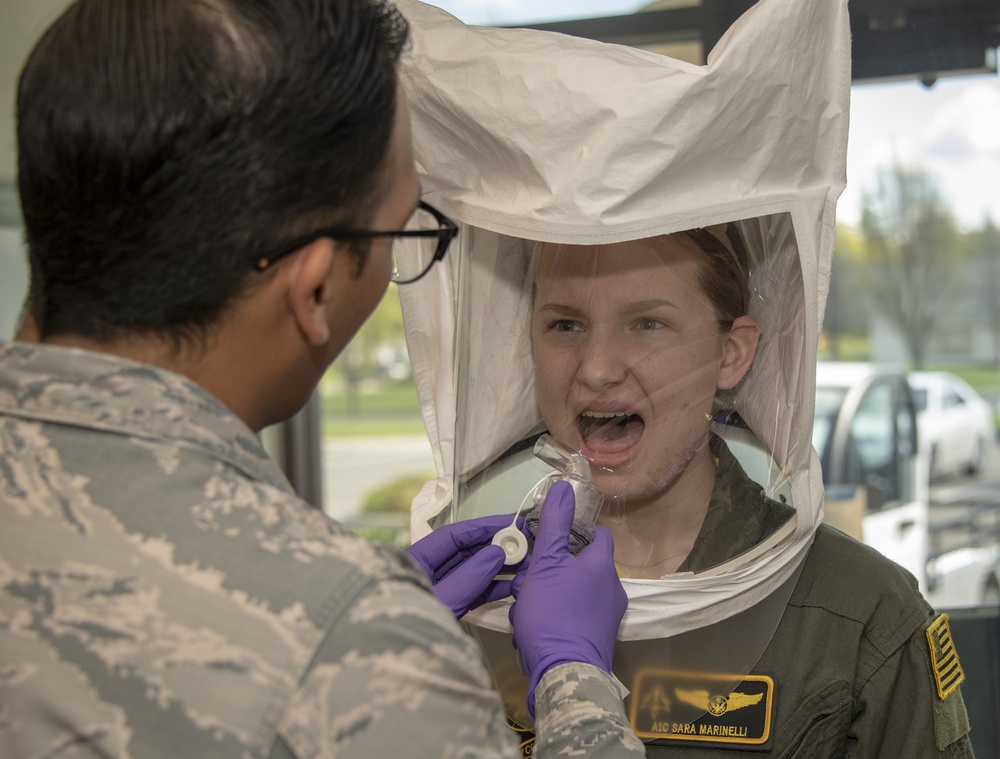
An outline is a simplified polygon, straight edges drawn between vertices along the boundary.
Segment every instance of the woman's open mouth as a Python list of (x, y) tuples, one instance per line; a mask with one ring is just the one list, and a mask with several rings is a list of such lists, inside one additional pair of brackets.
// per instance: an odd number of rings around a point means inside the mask
[(613, 412), (586, 410), (578, 416), (577, 424), (583, 445), (583, 454), (593, 465), (612, 468), (628, 461), (642, 438), (646, 424), (641, 416), (623, 411)]

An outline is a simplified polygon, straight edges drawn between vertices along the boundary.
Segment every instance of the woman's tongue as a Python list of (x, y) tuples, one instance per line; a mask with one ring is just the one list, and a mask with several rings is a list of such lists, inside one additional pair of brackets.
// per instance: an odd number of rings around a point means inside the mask
[(592, 454), (610, 454), (619, 453), (627, 450), (638, 443), (643, 433), (645, 425), (641, 417), (634, 415), (622, 415), (608, 419), (601, 419), (584, 416), (580, 418), (580, 430), (585, 444)]

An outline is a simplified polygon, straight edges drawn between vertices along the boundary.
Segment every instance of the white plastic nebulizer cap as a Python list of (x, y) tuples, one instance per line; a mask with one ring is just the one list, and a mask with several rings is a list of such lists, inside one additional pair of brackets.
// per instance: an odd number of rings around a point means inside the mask
[(499, 546), (504, 550), (506, 557), (503, 564), (510, 566), (518, 563), (524, 559), (528, 551), (528, 545), (527, 538), (516, 526), (512, 525), (497, 531), (491, 543)]

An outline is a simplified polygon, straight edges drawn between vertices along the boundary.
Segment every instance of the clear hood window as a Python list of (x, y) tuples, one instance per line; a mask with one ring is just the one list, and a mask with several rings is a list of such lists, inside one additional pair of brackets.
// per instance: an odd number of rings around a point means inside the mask
[[(783, 467), (753, 429), (742, 409), (742, 397), (753, 390), (755, 361), (769, 359), (769, 315), (759, 313), (774, 250), (763, 250), (759, 233), (749, 244), (739, 224), (732, 223), (610, 244), (568, 245), (497, 238), (494, 251), (518, 252), (523, 265), (513, 267), (510, 254), (495, 257), (493, 271), (506, 271), (510, 297), (519, 290), (521, 366), (512, 365), (512, 385), (531, 390), (519, 403), (533, 410), (533, 426), (464, 480), (456, 499), (458, 518), (531, 509), (531, 494), (554, 467), (532, 453), (542, 432), (581, 458), (604, 502), (597, 520), (614, 535), (616, 563), (623, 578), (656, 579), (678, 572), (703, 572), (778, 541), (792, 532), (795, 514)], [(505, 352), (486, 347), (494, 339), (509, 340), (500, 329), (469, 336), (476, 346), (466, 352), (469, 384), (483, 388), (477, 359)], [(487, 398), (471, 388), (463, 395), (468, 411), (457, 418), (476, 420), (475, 406)], [(463, 446), (461, 434), (456, 437), (458, 458), (480, 446)], [(472, 420), (466, 427), (471, 442), (482, 435)], [(459, 461), (455, 471), (471, 471), (474, 462)], [(473, 260), (468, 268), (473, 281), (482, 261)], [(794, 246), (784, 254), (798, 262)], [(509, 278), (520, 267), (520, 284)], [(470, 297), (477, 283), (466, 283)]]

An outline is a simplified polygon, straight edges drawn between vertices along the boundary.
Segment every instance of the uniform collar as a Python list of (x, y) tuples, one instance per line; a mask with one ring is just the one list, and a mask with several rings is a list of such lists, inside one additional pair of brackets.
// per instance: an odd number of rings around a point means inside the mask
[(762, 487), (748, 476), (739, 462), (721, 439), (713, 434), (712, 449), (718, 460), (716, 478), (705, 518), (692, 550), (676, 572), (699, 572), (722, 563), (751, 549), (771, 534), (796, 512), (793, 507), (768, 498)]
[(254, 478), (290, 490), (286, 478), (264, 449), (257, 436), (225, 405), (187, 377), (149, 365), (82, 349), (29, 343), (12, 342), (0, 345), (0, 413), (29, 420), (86, 428), (174, 445), (178, 444), (203, 450), (207, 455), (224, 461)]

